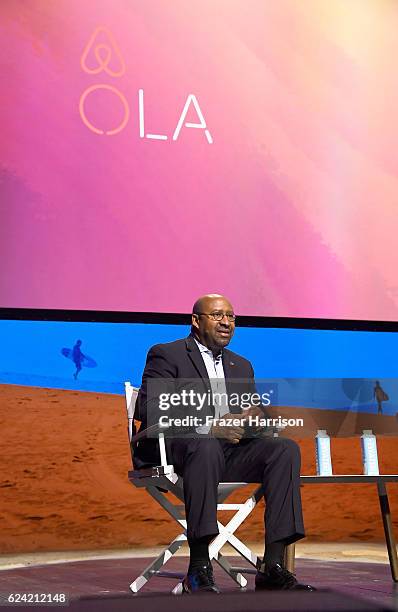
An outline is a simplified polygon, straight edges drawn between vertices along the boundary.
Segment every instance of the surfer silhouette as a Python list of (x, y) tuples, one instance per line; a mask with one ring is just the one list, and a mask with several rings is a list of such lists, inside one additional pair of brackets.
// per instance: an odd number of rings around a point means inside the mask
[(383, 401), (387, 401), (389, 400), (389, 396), (387, 394), (383, 389), (380, 384), (378, 380), (376, 380), (374, 390), (374, 398), (376, 399), (378, 410), (378, 414), (382, 414), (382, 403)]
[(65, 357), (73, 362), (76, 368), (73, 376), (76, 381), (79, 374), (83, 367), (92, 368), (98, 367), (95, 360), (87, 355), (83, 354), (81, 350), (82, 340), (78, 339), (72, 349), (70, 348), (61, 348), (61, 354)]
[(80, 347), (82, 343), (82, 341), (78, 339), (72, 350), (72, 359), (74, 363), (76, 366), (76, 370), (73, 376), (74, 376), (75, 380), (77, 379), (78, 375), (82, 368), (82, 362), (85, 356), (84, 355), (81, 351)]

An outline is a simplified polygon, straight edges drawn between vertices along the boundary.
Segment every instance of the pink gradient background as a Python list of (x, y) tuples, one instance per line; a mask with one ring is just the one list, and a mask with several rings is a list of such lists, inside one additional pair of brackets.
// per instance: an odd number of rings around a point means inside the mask
[[(200, 294), (217, 291), (230, 297), (238, 314), (282, 316), (398, 320), (398, 157), (398, 74), (395, 66), (398, 55), (398, 6), (391, 1), (248, 0), (144, 0), (58, 0), (54, 2), (7, 0), (0, 3), (2, 86), (0, 101), (0, 307), (186, 312)], [(118, 87), (130, 104), (130, 118), (125, 128), (115, 136), (97, 135), (85, 126), (79, 114), (79, 99), (86, 88), (100, 83)], [(113, 35), (127, 67), (121, 77), (83, 72), (79, 61), (96, 26), (106, 26)], [(121, 105), (109, 91), (99, 91), (87, 100), (87, 116), (106, 130), (122, 120)], [(209, 145), (202, 130), (182, 128), (178, 141), (170, 140), (189, 92), (195, 94), (215, 143)], [(145, 90), (146, 132), (168, 134), (167, 142), (139, 138), (138, 89)], [(92, 51), (86, 62), (95, 67)], [(193, 111), (186, 120), (198, 121)], [(116, 55), (110, 63), (118, 68)]]

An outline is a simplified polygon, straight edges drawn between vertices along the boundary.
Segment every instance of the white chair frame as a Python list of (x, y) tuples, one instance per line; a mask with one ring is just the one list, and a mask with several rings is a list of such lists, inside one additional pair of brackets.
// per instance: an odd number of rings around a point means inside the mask
[[(175, 473), (173, 465), (167, 463), (166, 447), (163, 433), (158, 433), (161, 464), (152, 468), (128, 471), (128, 479), (134, 486), (145, 489), (176, 522), (184, 529), (142, 572), (130, 585), (131, 592), (136, 593), (154, 576), (178, 579), (178, 584), (173, 588), (172, 593), (177, 594), (182, 594), (182, 580), (185, 574), (163, 571), (163, 567), (181, 547), (187, 539), (186, 531), (187, 527), (185, 516), (183, 486), (182, 478)], [(217, 511), (236, 511), (233, 517), (225, 525), (218, 520), (219, 533), (211, 543), (209, 547), (209, 558), (213, 560), (242, 588), (248, 584), (244, 574), (256, 574), (262, 560), (236, 536), (235, 532), (251, 513), (263, 495), (261, 484), (257, 487), (253, 494), (241, 503), (225, 503), (226, 498), (234, 491), (247, 485), (249, 483), (237, 482), (219, 483)], [(135, 405), (139, 389), (133, 387), (130, 382), (125, 382), (125, 391), (128, 420), (128, 432), (130, 444), (146, 436), (147, 431), (133, 435), (133, 425)], [(221, 551), (225, 544), (229, 544), (239, 555), (253, 567), (232, 566)], [(170, 492), (183, 504), (175, 504), (166, 497), (166, 492)]]

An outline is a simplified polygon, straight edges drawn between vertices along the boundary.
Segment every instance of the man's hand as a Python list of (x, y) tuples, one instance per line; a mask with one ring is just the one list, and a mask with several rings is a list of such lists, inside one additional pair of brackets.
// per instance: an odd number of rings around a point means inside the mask
[(244, 410), (242, 416), (246, 419), (242, 424), (246, 424), (246, 435), (252, 436), (264, 430), (264, 426), (260, 425), (260, 423), (256, 425), (255, 422), (249, 425), (249, 418), (253, 419), (257, 419), (259, 420), (264, 418), (264, 412), (261, 407), (257, 406), (252, 406), (249, 408)]
[(264, 413), (262, 409), (258, 406), (252, 406), (249, 408), (244, 410), (242, 414), (243, 418), (247, 418), (251, 417), (254, 418), (259, 417), (257, 418), (262, 418), (264, 417)]
[[(238, 444), (240, 440), (245, 434), (245, 426), (248, 422), (249, 417), (254, 418), (258, 417), (259, 419), (264, 417), (264, 411), (258, 406), (251, 406), (251, 407), (238, 414), (229, 413), (221, 417), (221, 420), (228, 420), (233, 419), (236, 424), (239, 420), (239, 424), (229, 425), (219, 425), (216, 420), (212, 427), (211, 432), (214, 437), (225, 439), (234, 444)], [(254, 433), (263, 429), (261, 425), (257, 426), (253, 425), (249, 429)]]
[(235, 423), (240, 422), (240, 425), (236, 424), (232, 425), (223, 425), (217, 424), (217, 419), (212, 427), (211, 432), (214, 437), (221, 438), (225, 439), (234, 444), (238, 444), (240, 440), (243, 436), (245, 432), (244, 425), (245, 415), (241, 414), (233, 414), (229, 413), (221, 416), (221, 421), (225, 420), (226, 421), (233, 419)]

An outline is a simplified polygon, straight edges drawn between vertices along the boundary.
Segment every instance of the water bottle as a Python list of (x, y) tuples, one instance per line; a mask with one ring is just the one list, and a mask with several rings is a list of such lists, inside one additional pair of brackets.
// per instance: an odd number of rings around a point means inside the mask
[(363, 435), (362, 433), (361, 439), (362, 457), (364, 469), (364, 474), (368, 476), (373, 475), (379, 475), (379, 471), (378, 458), (376, 437), (371, 430), (363, 430)]
[(316, 463), (317, 475), (322, 476), (332, 476), (332, 464), (331, 457), (330, 438), (326, 430), (318, 430), (315, 440), (316, 440)]

